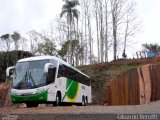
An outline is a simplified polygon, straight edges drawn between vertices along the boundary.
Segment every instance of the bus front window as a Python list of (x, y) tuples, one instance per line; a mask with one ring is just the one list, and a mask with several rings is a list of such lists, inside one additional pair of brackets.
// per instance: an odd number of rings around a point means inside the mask
[(46, 76), (44, 72), (44, 68), (45, 64), (49, 62), (48, 60), (40, 60), (38, 61), (33, 61), (21, 62), (17, 63), (15, 70), (14, 76), (13, 79), (13, 88), (20, 89), (27, 89), (43, 86), (45, 83), (46, 85)]
[(21, 84), (19, 83), (22, 82), (26, 79), (26, 74), (29, 67), (28, 62), (24, 62), (22, 63), (18, 63), (16, 66), (15, 71), (13, 75), (13, 87), (17, 87)]
[(34, 61), (30, 62), (30, 67), (29, 71), (30, 75), (29, 74), (30, 79), (35, 86), (41, 85), (46, 83), (45, 77), (46, 77), (44, 73), (44, 68), (45, 64), (49, 61)]

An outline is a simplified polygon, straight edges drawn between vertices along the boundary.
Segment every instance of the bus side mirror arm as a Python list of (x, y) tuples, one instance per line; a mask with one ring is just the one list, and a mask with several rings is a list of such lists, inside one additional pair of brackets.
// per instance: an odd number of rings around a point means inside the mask
[(6, 70), (6, 75), (7, 77), (11, 77), (13, 74), (14, 73), (10, 74), (11, 70), (13, 71), (15, 68), (15, 66), (10, 66), (12, 67), (8, 67)]
[(49, 68), (53, 66), (53, 64), (51, 63), (46, 63), (44, 67), (44, 73), (48, 73)]

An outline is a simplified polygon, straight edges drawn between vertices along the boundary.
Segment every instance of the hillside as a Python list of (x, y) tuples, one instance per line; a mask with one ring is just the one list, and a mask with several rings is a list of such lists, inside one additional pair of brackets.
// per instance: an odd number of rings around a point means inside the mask
[(92, 80), (92, 90), (93, 100), (93, 104), (104, 104), (106, 102), (107, 96), (106, 91), (107, 83), (111, 80), (117, 78), (118, 78), (124, 74), (127, 71), (131, 69), (136, 68), (143, 65), (148, 64), (156, 64), (160, 62), (160, 58), (155, 58), (151, 59), (130, 59), (122, 60), (112, 61), (108, 63), (104, 63), (98, 64), (88, 65), (79, 67), (79, 69), (90, 76)]
[[(160, 58), (155, 58), (153, 59), (130, 59), (124, 60), (110, 61), (112, 62), (98, 64), (88, 65), (78, 67), (79, 69), (91, 77), (92, 92), (92, 96), (93, 100), (92, 99), (92, 104), (100, 105), (104, 104), (106, 99), (107, 99), (106, 88), (108, 82), (112, 79), (116, 78), (120, 76), (126, 71), (133, 68), (138, 68), (136, 67), (141, 66), (147, 64), (155, 64), (160, 62)], [(0, 85), (0, 106), (7, 106), (11, 105), (11, 104), (8, 97), (9, 84), (5, 83)]]

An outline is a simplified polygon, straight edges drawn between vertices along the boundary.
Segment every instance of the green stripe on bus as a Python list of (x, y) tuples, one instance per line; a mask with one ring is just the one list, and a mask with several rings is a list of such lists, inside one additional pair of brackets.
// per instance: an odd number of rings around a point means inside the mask
[(78, 93), (78, 89), (79, 85), (78, 87), (79, 83), (70, 79), (67, 79), (66, 84), (66, 92), (62, 99), (62, 102), (64, 100), (67, 95), (67, 99), (68, 98), (70, 102), (74, 102), (75, 99)]
[(24, 102), (29, 101), (47, 101), (48, 96), (48, 92), (46, 91), (44, 92), (38, 93), (34, 95), (23, 96), (15, 95), (12, 94), (11, 96), (11, 100), (14, 102), (18, 102), (16, 103), (20, 102), (22, 102), (26, 101)]
[[(78, 88), (78, 82), (73, 81), (73, 84), (72, 81), (73, 80), (68, 79), (66, 85), (66, 89), (68, 89), (67, 93), (67, 95), (70, 99), (74, 99), (74, 98), (76, 95)], [(70, 86), (70, 88), (68, 90), (69, 85)], [(70, 84), (72, 84), (71, 87)]]

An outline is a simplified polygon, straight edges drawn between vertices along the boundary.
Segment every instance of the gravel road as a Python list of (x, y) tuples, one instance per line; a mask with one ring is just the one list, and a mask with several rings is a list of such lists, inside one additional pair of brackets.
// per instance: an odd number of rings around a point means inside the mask
[[(156, 115), (160, 114), (160, 101), (159, 101), (151, 103), (142, 105), (121, 106), (79, 106), (69, 106), (51, 107), (47, 107), (44, 105), (39, 105), (39, 107), (35, 108), (27, 108), (23, 106), (23, 107), (16, 108), (18, 107), (1, 107), (0, 110), (1, 117), (3, 118), (8, 115), (18, 115), (18, 119), (31, 120), (36, 120), (34, 119), (43, 120), (47, 119), (48, 120), (52, 118), (52, 119), (61, 120), (59, 119), (72, 120), (80, 119), (91, 120), (104, 120), (102, 119), (106, 120), (106, 118), (114, 119), (118, 119), (118, 115), (123, 114), (149, 114)], [(154, 119), (156, 119), (160, 118), (160, 116), (156, 116), (158, 117)]]

